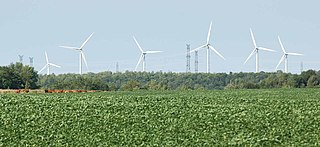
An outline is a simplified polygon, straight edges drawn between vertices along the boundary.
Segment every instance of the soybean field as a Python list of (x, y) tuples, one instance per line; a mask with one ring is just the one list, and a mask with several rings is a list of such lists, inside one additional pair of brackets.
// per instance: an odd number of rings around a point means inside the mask
[(228, 90), (206, 91), (148, 91), (114, 92), (54, 94), (0, 94), (0, 146), (130, 146), (134, 145), (145, 146), (225, 146), (229, 145), (254, 146), (320, 146), (320, 89), (273, 89), (271, 90)]

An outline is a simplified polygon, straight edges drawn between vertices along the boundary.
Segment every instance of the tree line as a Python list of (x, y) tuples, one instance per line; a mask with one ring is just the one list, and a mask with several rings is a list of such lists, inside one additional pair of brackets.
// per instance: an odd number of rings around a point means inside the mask
[(103, 72), (97, 73), (89, 73), (82, 75), (74, 74), (48, 75), (40, 75), (38, 84), (45, 89), (73, 89), (96, 90), (110, 90), (114, 91), (123, 90), (138, 90), (142, 89), (149, 90), (200, 90), (227, 89), (258, 89), (281, 88), (293, 88), (320, 87), (320, 71), (309, 70), (298, 74), (284, 73), (280, 71), (271, 73), (262, 72), (258, 73), (217, 73), (213, 74), (201, 73), (178, 73), (170, 72), (166, 73), (162, 72), (132, 72), (128, 71), (123, 73)]
[(89, 73), (81, 75), (77, 74), (61, 74), (57, 75), (53, 74), (49, 75), (38, 75), (34, 68), (19, 63), (18, 63), (0, 67), (0, 89), (51, 89), (60, 89), (68, 90), (72, 89), (89, 90), (105, 90), (109, 91), (128, 90), (138, 90), (142, 89), (149, 90), (192, 90), (235, 89), (257, 89), (280, 88), (307, 88), (320, 87), (320, 71), (311, 70), (305, 71), (299, 74), (284, 73), (280, 71), (270, 73), (266, 72), (254, 73), (231, 73), (185, 73), (163, 72), (133, 72), (127, 71), (123, 73), (115, 73), (107, 71), (98, 73)]

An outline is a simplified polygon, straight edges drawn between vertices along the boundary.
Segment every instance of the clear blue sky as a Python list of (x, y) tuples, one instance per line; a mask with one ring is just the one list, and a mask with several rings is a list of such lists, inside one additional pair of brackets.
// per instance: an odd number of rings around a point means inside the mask
[[(186, 61), (186, 44), (191, 44), (192, 49), (205, 43), (208, 28), (211, 20), (213, 21), (213, 28), (211, 42), (219, 52), (225, 56), (226, 62), (211, 52), (211, 72), (255, 72), (255, 61), (253, 57), (245, 66), (243, 63), (252, 50), (253, 46), (250, 35), (249, 28), (253, 29), (258, 44), (278, 51), (277, 53), (261, 52), (260, 57), (261, 70), (269, 72), (274, 70), (282, 54), (277, 38), (279, 34), (287, 50), (291, 52), (298, 52), (306, 55), (302, 57), (289, 57), (289, 71), (296, 73), (300, 71), (300, 63), (303, 62), (305, 69), (320, 70), (320, 52), (319, 44), (320, 26), (319, 11), (320, 1), (316, 0), (299, 1), (295, 0), (244, 0), (240, 1), (232, 0), (199, 0), (195, 1), (177, 0), (163, 0), (159, 1), (147, 0), (137, 0), (133, 1), (125, 0), (58, 0), (52, 1), (46, 0), (8, 0), (0, 2), (0, 48), (1, 52), (0, 65), (7, 65), (18, 60), (18, 55), (23, 53), (25, 65), (29, 63), (29, 56), (35, 57), (35, 69), (40, 70), (45, 63), (44, 51), (47, 51), (51, 62), (62, 66), (61, 70), (53, 67), (52, 72), (57, 73), (78, 73), (78, 53), (74, 51), (57, 47), (61, 45), (79, 46), (93, 31), (95, 34), (84, 49), (88, 63), (90, 72), (115, 71), (115, 63), (119, 61), (120, 71), (133, 70), (140, 56), (140, 52), (132, 38), (134, 34), (144, 50), (161, 50), (165, 52), (159, 54), (147, 55), (147, 71), (163, 71), (184, 72)], [(203, 49), (199, 54), (199, 72), (206, 72), (206, 53)], [(191, 69), (194, 70), (194, 57), (192, 53), (191, 64)], [(284, 69), (283, 64), (279, 68)]]

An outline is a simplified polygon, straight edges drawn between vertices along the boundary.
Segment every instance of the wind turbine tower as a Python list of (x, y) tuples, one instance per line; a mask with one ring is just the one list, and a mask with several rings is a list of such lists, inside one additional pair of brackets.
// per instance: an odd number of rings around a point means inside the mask
[(286, 52), (286, 51), (283, 45), (279, 36), (278, 37), (278, 38), (281, 48), (283, 52), (283, 55), (278, 64), (276, 67), (276, 71), (277, 70), (280, 64), (284, 61), (285, 69), (285, 73), (288, 73), (288, 55), (301, 56), (303, 56), (303, 54), (297, 53), (290, 53)]
[(46, 64), (38, 73), (38, 74), (42, 72), (46, 67), (47, 69), (47, 75), (51, 74), (50, 73), (50, 67), (52, 66), (56, 67), (61, 68), (61, 66), (51, 63), (50, 64), (46, 51), (45, 54), (46, 60)]
[(244, 63), (245, 64), (247, 63), (249, 59), (254, 55), (252, 54), (256, 54), (256, 73), (260, 72), (259, 65), (259, 51), (262, 50), (271, 52), (275, 52), (274, 50), (263, 47), (261, 47), (257, 46), (253, 32), (251, 28), (250, 27), (250, 31), (252, 39), (254, 45), (254, 49), (253, 50)]
[(198, 62), (199, 64), (198, 59), (198, 51), (195, 51), (195, 73), (198, 73)]
[(145, 51), (143, 50), (138, 42), (134, 36), (133, 37), (133, 38), (136, 44), (140, 50), (141, 51), (141, 55), (139, 60), (135, 68), (135, 72), (136, 71), (141, 61), (142, 61), (143, 69), (142, 67), (144, 73), (146, 65), (146, 61), (145, 57), (146, 59), (146, 54), (153, 54), (163, 52), (161, 51)]
[(226, 59), (210, 44), (210, 38), (212, 26), (212, 21), (211, 21), (208, 33), (207, 40), (206, 44), (203, 45), (199, 47), (192, 50), (191, 52), (194, 52), (204, 48), (208, 49), (207, 50), (207, 73), (210, 73), (210, 50), (214, 51), (216, 54), (224, 60)]
[(92, 33), (85, 41), (80, 47), (75, 47), (65, 46), (61, 46), (59, 47), (70, 49), (77, 51), (79, 51), (79, 73), (81, 76), (82, 72), (82, 62), (84, 62), (87, 68), (88, 71), (88, 65), (86, 60), (85, 55), (83, 51), (83, 49), (84, 47), (93, 35), (95, 33)]

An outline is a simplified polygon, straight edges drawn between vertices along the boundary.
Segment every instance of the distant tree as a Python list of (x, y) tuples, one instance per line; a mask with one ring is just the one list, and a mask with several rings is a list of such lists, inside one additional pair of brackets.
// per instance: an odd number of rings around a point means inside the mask
[(13, 64), (13, 63), (8, 66), (4, 67), (0, 67), (0, 88), (5, 89), (23, 89), (21, 88), (29, 89), (33, 89), (38, 88), (37, 84), (38, 78), (38, 76), (34, 69), (34, 68), (27, 66), (23, 65), (23, 64), (18, 62), (18, 63)]
[(116, 91), (120, 89), (116, 87), (114, 83), (110, 83), (109, 86), (109, 90), (112, 91)]
[(314, 70), (307, 70), (309, 71), (305, 71), (301, 73), (300, 78), (301, 76), (301, 82), (300, 80), (301, 83), (299, 84), (302, 84), (306, 86), (307, 86), (307, 83), (310, 77), (317, 74), (316, 73)]
[(127, 91), (131, 91), (140, 89), (140, 83), (138, 81), (134, 80), (131, 80), (129, 81), (125, 84), (123, 85), (121, 89)]
[(318, 76), (317, 75), (313, 75), (308, 79), (307, 83), (307, 87), (311, 88), (319, 86), (320, 80)]
[(20, 74), (21, 77), (24, 85), (22, 86), (26, 89), (35, 89), (40, 87), (37, 84), (38, 79), (38, 75), (35, 71), (33, 67), (25, 66), (22, 67), (22, 72)]
[(21, 88), (22, 82), (20, 78), (18, 76), (14, 71), (14, 70), (6, 66), (4, 67), (0, 67), (0, 88), (3, 89), (17, 89)]
[(182, 83), (181, 83), (179, 87), (178, 88), (178, 89), (183, 90), (192, 90), (193, 88), (192, 84), (192, 80), (191, 79), (187, 79)]
[(200, 84), (195, 84), (194, 86), (194, 90), (205, 90), (204, 86)]
[(287, 83), (288, 86), (286, 87), (291, 88), (299, 88), (298, 77), (298, 75), (291, 75), (288, 80)]
[(157, 90), (161, 89), (161, 86), (154, 80), (152, 80), (147, 83), (147, 88), (151, 90)]
[(102, 90), (107, 91), (109, 90), (109, 86), (106, 83), (102, 82), (102, 80), (98, 78), (86, 78), (84, 81), (85, 88), (83, 89), (88, 90)]

